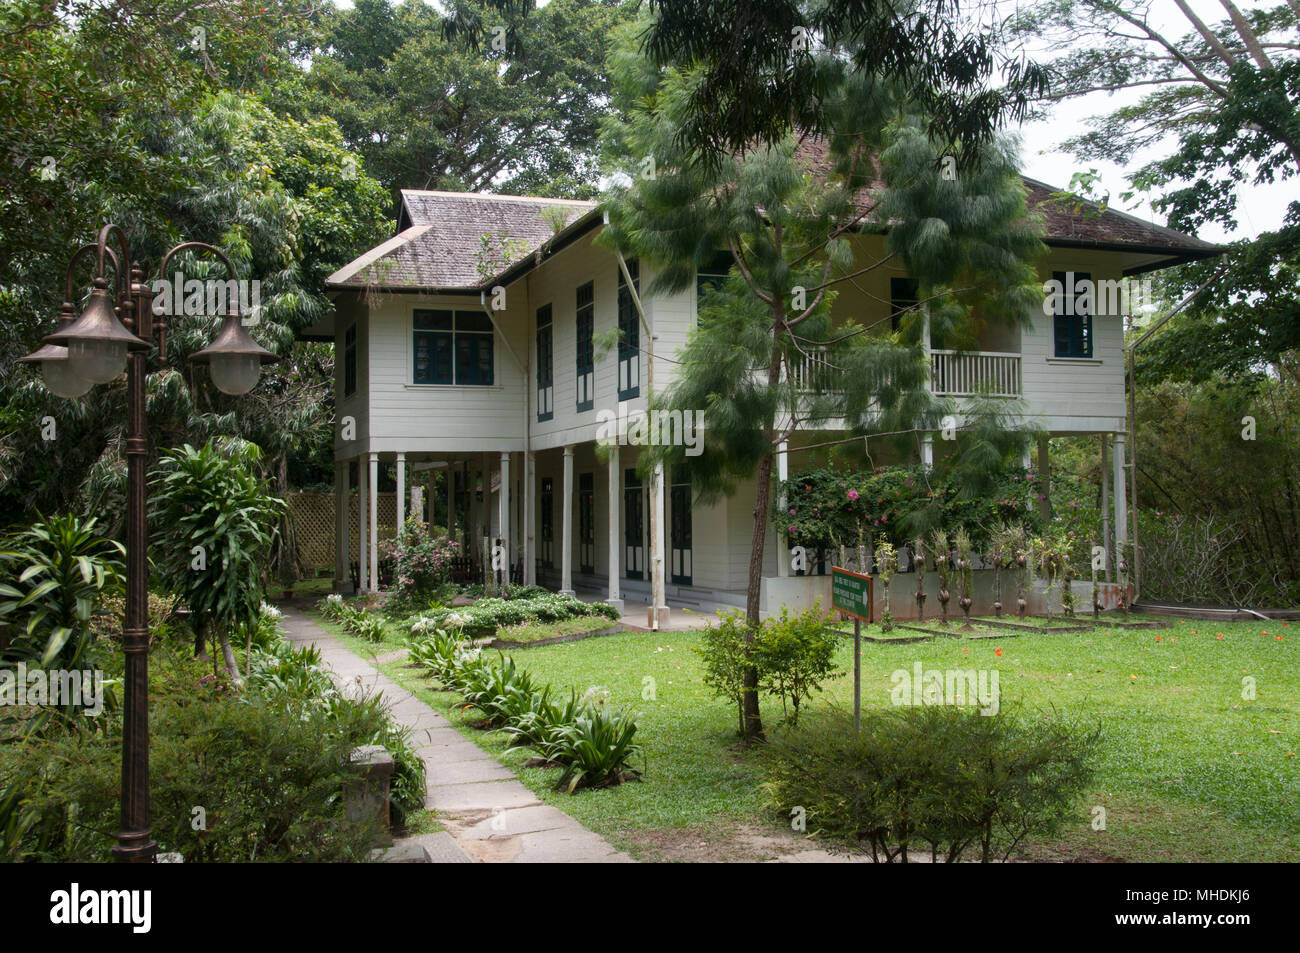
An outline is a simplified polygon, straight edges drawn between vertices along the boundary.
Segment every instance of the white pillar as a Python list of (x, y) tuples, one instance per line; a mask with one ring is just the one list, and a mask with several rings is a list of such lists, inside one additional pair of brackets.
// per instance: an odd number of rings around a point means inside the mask
[[(790, 572), (790, 563), (788, 532), (785, 528), (789, 523), (783, 516), (777, 523), (777, 533), (778, 545), (776, 555), (778, 577), (787, 577)], [(782, 485), (789, 479), (788, 452), (788, 441), (782, 441), (777, 448), (776, 462), (778, 485)], [(783, 488), (779, 496), (779, 508), (784, 515), (787, 509), (787, 496)]]
[(508, 583), (510, 579), (510, 574), (514, 559), (514, 554), (511, 537), (510, 454), (506, 452), (500, 455), (500, 476), (499, 513), (500, 535), (506, 558), (506, 563), (504, 581)]
[[(444, 472), (447, 485), (446, 489), (447, 503), (447, 527), (448, 537), (454, 539), (456, 535), (454, 531), (456, 516), (455, 508), (456, 504), (455, 496), (454, 473), (451, 462), (449, 461)], [(430, 494), (430, 505), (432, 509), (434, 497)], [(430, 470), (431, 474), (435, 471)]]
[(536, 585), (536, 553), (535, 544), (536, 522), (536, 490), (535, 457), (533, 453), (527, 452), (523, 456), (524, 476), (524, 515), (522, 532), (524, 548), (524, 585)]
[(1039, 489), (1041, 496), (1039, 503), (1039, 512), (1041, 519), (1045, 522), (1051, 518), (1050, 491), (1050, 465), (1049, 448), (1050, 438), (1046, 435), (1039, 437), (1038, 448)]
[[(1125, 434), (1115, 432), (1113, 440), (1113, 451), (1112, 456), (1116, 551), (1116, 562), (1118, 566), (1118, 557), (1129, 537), (1127, 502), (1127, 476), (1125, 468)], [(1130, 573), (1133, 568), (1129, 565)]]
[(921, 462), (924, 467), (933, 469), (934, 461), (933, 434), (928, 432), (921, 435)]
[(369, 535), (368, 531), (369, 519), (368, 515), (370, 494), (369, 495), (370, 478), (366, 454), (358, 458), (359, 485), (358, 502), (359, 552), (359, 568), (358, 587), (359, 591), (367, 591), (370, 583), (369, 562)]
[(405, 474), (406, 464), (404, 452), (397, 452), (396, 457), (396, 492), (395, 496), (396, 516), (395, 537), (400, 540), (405, 521), (406, 507), (406, 478)]
[(563, 447), (563, 485), (562, 508), (562, 551), (561, 594), (574, 594), (572, 583), (573, 502), (574, 487), (573, 472), (573, 445)]
[(652, 577), (651, 596), (652, 604), (648, 612), (648, 623), (651, 628), (664, 628), (669, 622), (669, 612), (666, 602), (665, 576), (666, 572), (665, 521), (665, 501), (664, 470), (662, 464), (657, 464), (652, 472), (651, 503), (652, 548), (650, 564)]
[(428, 522), (431, 527), (435, 521), (436, 507), (435, 502), (436, 498), (435, 494), (436, 486), (436, 469), (430, 468), (427, 472), (426, 480), (427, 482), (427, 488), (426, 495), (429, 501), (428, 518)]
[(378, 454), (371, 451), (368, 455), (368, 474), (369, 492), (368, 498), (369, 528), (368, 536), (369, 544), (369, 562), (370, 578), (369, 590), (376, 593), (379, 589), (377, 530), (378, 506)]
[(349, 578), (350, 495), (349, 478), (349, 465), (346, 461), (336, 465), (335, 472), (336, 510), (335, 517), (335, 591), (341, 592), (346, 591)]
[(1111, 571), (1114, 564), (1114, 551), (1112, 546), (1111, 495), (1109, 465), (1108, 438), (1106, 434), (1102, 434), (1100, 439), (1101, 447), (1101, 505), (1104, 559), (1105, 559), (1104, 574), (1105, 581), (1109, 582), (1112, 575)]
[(621, 566), (620, 514), (621, 490), (621, 451), (619, 445), (615, 444), (609, 448), (608, 477), (608, 589), (607, 602), (622, 612), (624, 608), (624, 601), (621, 596), (620, 580)]

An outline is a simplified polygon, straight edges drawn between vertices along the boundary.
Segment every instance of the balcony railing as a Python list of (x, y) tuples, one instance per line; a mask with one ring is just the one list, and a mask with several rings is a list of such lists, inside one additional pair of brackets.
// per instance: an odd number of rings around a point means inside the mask
[[(946, 350), (935, 350), (931, 352), (931, 389), (937, 396), (968, 397), (983, 393), (995, 397), (1018, 397), (1022, 392), (1020, 354), (1012, 352), (961, 352)], [(796, 387), (803, 390), (811, 390), (818, 383), (824, 382), (833, 377), (833, 370), (823, 356), (823, 349), (817, 348), (811, 350), (791, 369), (791, 378)]]
[(959, 352), (947, 350), (933, 350), (931, 354), (931, 389), (937, 396), (968, 397), (983, 393), (993, 397), (1018, 397), (1022, 391), (1020, 354), (1005, 352)]

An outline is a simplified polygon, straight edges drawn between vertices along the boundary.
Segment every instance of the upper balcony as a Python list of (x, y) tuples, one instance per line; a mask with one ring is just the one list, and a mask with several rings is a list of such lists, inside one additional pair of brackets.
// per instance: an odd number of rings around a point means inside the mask
[[(1020, 354), (1012, 352), (932, 350), (930, 354), (931, 368), (930, 383), (932, 392), (937, 396), (960, 398), (980, 395), (1007, 398), (1020, 397), (1023, 392)], [(822, 349), (814, 349), (793, 369), (792, 378), (799, 388), (810, 388), (819, 377), (823, 379), (830, 374), (828, 363), (821, 357)]]

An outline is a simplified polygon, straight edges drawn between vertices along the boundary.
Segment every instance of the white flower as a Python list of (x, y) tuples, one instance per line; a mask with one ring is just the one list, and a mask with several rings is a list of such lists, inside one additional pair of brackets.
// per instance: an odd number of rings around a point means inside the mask
[(281, 611), (277, 608), (265, 602), (261, 602), (259, 611), (262, 617), (273, 619), (279, 619), (282, 615)]
[(612, 694), (609, 690), (601, 686), (592, 686), (586, 691), (582, 697), (582, 702), (596, 708), (604, 708), (611, 698)]
[(463, 627), (469, 624), (471, 620), (467, 614), (452, 612), (443, 617), (444, 624), (451, 627)]

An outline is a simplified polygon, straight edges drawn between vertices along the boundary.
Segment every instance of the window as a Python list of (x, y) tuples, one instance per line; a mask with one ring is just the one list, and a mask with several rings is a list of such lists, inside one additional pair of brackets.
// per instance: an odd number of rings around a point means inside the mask
[(918, 302), (918, 282), (915, 278), (891, 277), (890, 282), (890, 323), (892, 331), (898, 331), (905, 311), (916, 306)]
[(1053, 278), (1062, 290), (1054, 296), (1053, 306), (1054, 320), (1054, 355), (1060, 358), (1093, 358), (1092, 317), (1086, 290), (1091, 286), (1091, 273), (1053, 272)]
[(709, 289), (719, 289), (727, 279), (733, 260), (730, 250), (723, 250), (715, 254), (711, 260), (697, 267), (697, 312), (699, 303)]
[(357, 386), (357, 332), (355, 323), (345, 331), (344, 340), (344, 397), (350, 396), (356, 392)]
[(553, 341), (552, 308), (549, 304), (537, 309), (537, 418), (539, 422), (551, 420), (553, 416)]
[[(640, 367), (639, 332), (640, 322), (636, 306), (624, 280), (622, 267), (620, 268), (618, 291), (618, 325), (620, 333), (618, 349), (618, 391), (617, 396), (620, 401), (639, 397)], [(636, 260), (627, 261), (627, 270), (632, 279), (634, 288), (639, 290), (639, 265)]]
[(591, 281), (577, 288), (576, 294), (576, 324), (577, 342), (576, 346), (577, 398), (576, 410), (580, 412), (593, 409), (594, 402), (594, 286)]
[(419, 384), (489, 386), (494, 383), (494, 333), (490, 319), (479, 311), (415, 310), (413, 316), (414, 357), (413, 382)]

